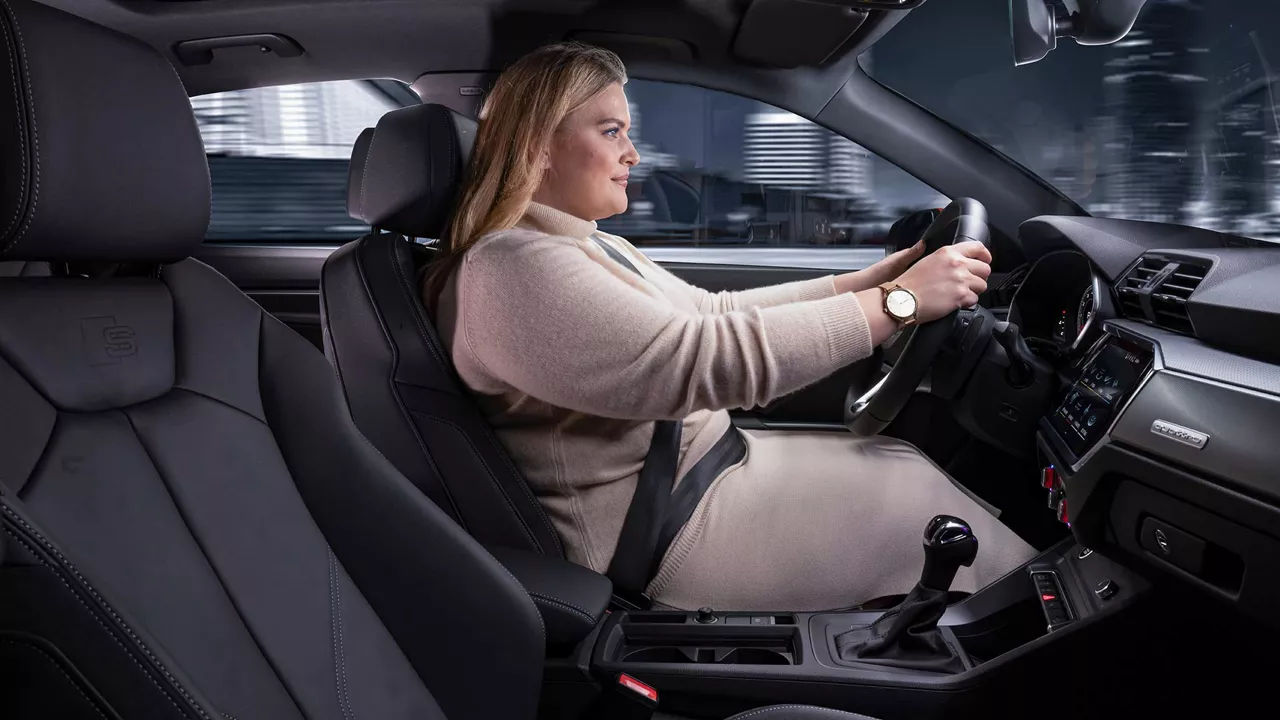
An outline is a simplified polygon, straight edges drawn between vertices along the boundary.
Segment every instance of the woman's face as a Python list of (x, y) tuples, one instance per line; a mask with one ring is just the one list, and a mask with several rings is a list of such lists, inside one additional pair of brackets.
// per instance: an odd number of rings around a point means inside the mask
[(629, 138), (630, 118), (626, 97), (620, 84), (612, 84), (566, 118), (553, 136), (548, 155), (544, 160), (546, 169), (534, 200), (586, 220), (599, 220), (624, 212), (628, 204), (626, 191), (629, 169), (639, 163), (639, 155)]

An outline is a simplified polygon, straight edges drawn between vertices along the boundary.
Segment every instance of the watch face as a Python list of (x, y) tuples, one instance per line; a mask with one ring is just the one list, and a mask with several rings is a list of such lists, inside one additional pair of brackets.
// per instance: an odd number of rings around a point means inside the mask
[(890, 314), (896, 317), (905, 319), (913, 315), (916, 311), (916, 300), (912, 293), (902, 289), (896, 289), (888, 293), (885, 304), (887, 309)]

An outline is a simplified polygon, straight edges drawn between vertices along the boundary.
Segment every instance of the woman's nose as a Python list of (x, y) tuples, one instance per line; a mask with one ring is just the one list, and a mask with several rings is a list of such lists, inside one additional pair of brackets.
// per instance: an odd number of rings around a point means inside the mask
[(628, 138), (627, 143), (627, 147), (622, 157), (622, 163), (627, 166), (630, 167), (637, 165), (640, 160), (640, 155), (632, 142)]

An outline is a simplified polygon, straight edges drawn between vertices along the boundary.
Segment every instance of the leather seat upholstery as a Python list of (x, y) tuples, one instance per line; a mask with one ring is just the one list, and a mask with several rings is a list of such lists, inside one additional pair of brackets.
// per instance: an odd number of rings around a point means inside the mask
[(392, 467), (354, 428), (329, 363), (309, 343), (269, 316), (218, 273), (186, 256), (201, 242), (209, 217), (210, 184), (203, 148), (185, 92), (171, 66), (151, 47), (28, 0), (6, 0), (0, 5), (1, 77), (15, 85), (0, 95), (0, 260), (132, 263), (131, 270), (110, 276), (0, 277), (0, 515), (6, 547), (0, 573), (0, 677), (5, 677), (1, 716), (95, 718), (533, 718), (545, 645), (540, 615), (521, 586), (473, 540)]
[(390, 112), (356, 142), (351, 163), (349, 213), (373, 226), (374, 231), (340, 248), (325, 262), (321, 284), (321, 305), (326, 351), (344, 385), (347, 402), (357, 425), (379, 450), (429, 497), (486, 546), (514, 548), (563, 558), (561, 541), (527, 483), (457, 377), (447, 353), (421, 303), (420, 271), (433, 257), (433, 251), (407, 238), (439, 238), (446, 225), (475, 135), (475, 122), (440, 105), (419, 105)]

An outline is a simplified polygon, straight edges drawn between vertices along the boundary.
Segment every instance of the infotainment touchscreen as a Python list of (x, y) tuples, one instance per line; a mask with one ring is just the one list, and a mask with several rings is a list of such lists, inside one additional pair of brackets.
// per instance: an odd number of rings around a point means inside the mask
[(1105, 431), (1119, 406), (1133, 389), (1151, 362), (1151, 352), (1138, 344), (1111, 336), (1084, 368), (1079, 378), (1069, 390), (1051, 419), (1052, 425), (1074, 454), (1081, 456), (1098, 440)]

